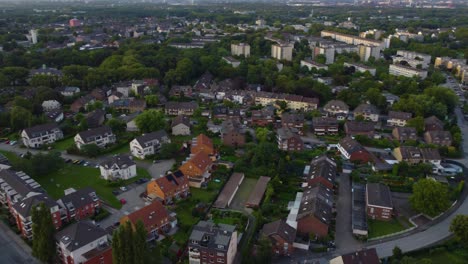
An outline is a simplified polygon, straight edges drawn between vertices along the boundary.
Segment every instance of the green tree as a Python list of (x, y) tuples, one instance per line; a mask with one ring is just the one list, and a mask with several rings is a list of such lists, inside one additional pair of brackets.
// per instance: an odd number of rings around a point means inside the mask
[(141, 132), (146, 133), (156, 131), (162, 129), (164, 129), (166, 125), (165, 117), (162, 111), (153, 109), (152, 109), (145, 111), (136, 117), (135, 120), (136, 125)]
[(263, 127), (258, 127), (255, 131), (255, 135), (258, 141), (261, 142), (266, 142), (268, 140), (270, 132), (267, 128)]
[(170, 142), (172, 143), (167, 143), (162, 145), (160, 150), (159, 157), (163, 159), (167, 159), (174, 158), (177, 154), (180, 149), (179, 145), (176, 143)]
[(81, 153), (86, 156), (93, 158), (98, 156), (100, 154), (101, 150), (96, 144), (86, 144), (81, 147)]
[(131, 263), (138, 264), (144, 264), (146, 255), (148, 250), (147, 249), (147, 242), (146, 242), (148, 235), (148, 233), (142, 221), (140, 220), (139, 220), (136, 225), (133, 237), (134, 241), (133, 242), (134, 251), (133, 249), (134, 254), (133, 259), (134, 261)]
[(448, 187), (438, 182), (431, 179), (422, 179), (413, 185), (413, 193), (410, 197), (410, 201), (411, 205), (416, 211), (421, 212), (430, 216), (435, 216), (445, 211), (449, 206)]
[(118, 134), (125, 132), (126, 128), (126, 123), (120, 119), (112, 118), (106, 122), (106, 125), (109, 126), (112, 130), (114, 132)]
[(134, 227), (129, 221), (121, 225), (118, 229), (114, 231), (112, 242), (113, 253), (113, 264), (126, 264), (128, 263), (143, 264), (148, 255), (148, 249), (146, 243), (147, 235), (148, 233), (140, 219)]
[(24, 108), (19, 106), (14, 106), (10, 112), (10, 125), (11, 129), (15, 131), (18, 130), (26, 128), (32, 126), (33, 118), (33, 116), (31, 112)]
[(51, 215), (50, 210), (42, 201), (40, 204), (33, 208), (31, 219), (33, 223), (32, 226), (33, 239), (32, 246), (32, 255), (41, 261), (45, 263), (52, 263), (56, 253), (55, 243), (53, 237), (54, 237), (55, 229)]
[(406, 126), (409, 127), (414, 127), (418, 133), (418, 134), (422, 134), (423, 132), (425, 127), (424, 122), (424, 118), (420, 116), (418, 116), (408, 120)]
[(397, 246), (396, 245), (392, 251), (393, 255), (393, 258), (397, 259), (401, 259), (403, 255), (403, 253), (401, 249)]
[(257, 255), (255, 258), (255, 263), (272, 263), (272, 246), (271, 242), (268, 238), (264, 237), (263, 237), (259, 239), (258, 244), (258, 250)]
[(156, 95), (147, 95), (146, 97), (145, 95), (145, 100), (148, 107), (154, 107), (158, 105), (159, 101), (159, 97)]
[(454, 234), (456, 239), (466, 247), (468, 247), (468, 215), (457, 215), (452, 221), (450, 227), (450, 231)]

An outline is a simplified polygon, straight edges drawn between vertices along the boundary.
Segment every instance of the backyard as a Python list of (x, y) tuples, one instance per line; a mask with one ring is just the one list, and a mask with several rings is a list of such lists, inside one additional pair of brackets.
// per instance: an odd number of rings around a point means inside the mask
[(99, 197), (113, 207), (117, 208), (121, 208), (121, 205), (119, 201), (112, 192), (115, 189), (119, 186), (128, 184), (140, 178), (150, 178), (149, 173), (145, 170), (137, 167), (137, 177), (118, 183), (110, 183), (100, 177), (99, 169), (88, 167), (67, 164), (64, 168), (49, 175), (36, 178), (36, 179), (52, 198), (58, 199), (64, 195), (64, 190), (70, 188), (80, 189), (89, 186), (96, 190)]
[(60, 150), (61, 151), (65, 151), (69, 148), (74, 144), (74, 137), (72, 136), (69, 137), (64, 139), (56, 142), (53, 145), (54, 149)]
[(369, 219), (368, 221), (369, 233), (368, 238), (370, 239), (387, 235), (402, 231), (406, 229), (404, 225), (399, 221), (401, 220), (393, 219), (389, 221), (385, 221), (373, 220)]

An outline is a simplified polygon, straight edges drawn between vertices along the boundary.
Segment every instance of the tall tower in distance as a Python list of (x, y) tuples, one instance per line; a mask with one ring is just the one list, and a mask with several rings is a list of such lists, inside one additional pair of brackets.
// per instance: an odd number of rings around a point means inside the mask
[(36, 29), (31, 29), (30, 32), (31, 40), (32, 44), (37, 44), (38, 38), (38, 30)]

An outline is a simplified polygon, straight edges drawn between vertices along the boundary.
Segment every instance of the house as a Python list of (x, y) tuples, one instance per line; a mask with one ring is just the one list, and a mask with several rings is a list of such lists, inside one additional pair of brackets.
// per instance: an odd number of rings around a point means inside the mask
[(171, 125), (172, 131), (172, 135), (189, 135), (191, 134), (190, 123), (190, 118), (186, 116), (182, 115), (179, 115), (173, 119)]
[(24, 199), (12, 205), (11, 210), (12, 215), (16, 222), (17, 226), (20, 231), (22, 236), (30, 240), (33, 238), (32, 227), (33, 224), (32, 219), (32, 213), (35, 207), (42, 203), (50, 210), (51, 215), (54, 226), (57, 229), (61, 228), (63, 224), (62, 219), (60, 208), (58, 203), (53, 199), (43, 192), (38, 194), (32, 194), (32, 196), (25, 197)]
[(100, 126), (102, 127), (95, 128), (80, 132), (74, 137), (74, 141), (78, 149), (81, 149), (85, 145), (92, 144), (96, 144), (97, 146), (102, 148), (108, 145), (116, 142), (116, 136), (112, 132), (111, 128), (107, 126)]
[(95, 215), (99, 210), (101, 206), (101, 203), (97, 195), (95, 190), (90, 187), (86, 187), (78, 190), (72, 188), (65, 190), (65, 195), (57, 201), (60, 206), (65, 212), (67, 216), (67, 221), (75, 220), (79, 221)]
[(372, 219), (387, 221), (392, 219), (393, 211), (393, 207), (392, 196), (390, 190), (388, 186), (381, 183), (367, 183), (366, 186), (366, 209), (368, 217)]
[(21, 138), (24, 146), (31, 148), (38, 148), (44, 145), (51, 144), (63, 138), (63, 133), (56, 123), (47, 123), (49, 124), (44, 124), (24, 129), (21, 133)]
[(257, 208), (259, 207), (267, 188), (270, 177), (262, 176), (258, 179), (254, 188), (250, 195), (245, 204), (246, 207), (251, 208)]
[(201, 134), (191, 140), (191, 154), (196, 154), (199, 152), (203, 152), (210, 156), (214, 155), (215, 153), (212, 140), (205, 135)]
[(193, 154), (183, 163), (179, 169), (182, 173), (188, 177), (189, 181), (189, 186), (199, 188), (203, 185), (210, 179), (211, 175), (211, 169), (213, 162), (206, 152), (200, 150), (197, 154)]
[(114, 104), (114, 102), (118, 101), (125, 98), (129, 98), (127, 97), (125, 97), (121, 92), (117, 91), (114, 91), (110, 94), (112, 95), (109, 95), (107, 99), (107, 103), (110, 105)]
[(194, 111), (198, 108), (198, 104), (195, 102), (167, 102), (165, 105), (165, 114), (168, 115), (185, 115), (189, 116), (193, 115)]
[(189, 195), (190, 191), (187, 178), (179, 169), (173, 173), (170, 173), (164, 176), (151, 181), (147, 185), (146, 190), (148, 197), (160, 199), (164, 204), (170, 204), (174, 201), (185, 198)]
[(444, 124), (441, 120), (434, 116), (430, 116), (432, 117), (425, 118), (424, 123), (425, 127), (425, 131), (440, 131), (444, 130)]
[(310, 186), (314, 186), (319, 183), (325, 185), (327, 188), (332, 189), (334, 188), (337, 171), (337, 166), (336, 162), (329, 158), (325, 155), (323, 155), (313, 159), (310, 164), (305, 166), (303, 174), (303, 179), (305, 183)]
[(375, 122), (377, 122), (379, 119), (379, 113), (378, 108), (371, 104), (361, 104), (355, 108), (354, 111), (354, 118), (358, 118), (356, 117), (361, 116), (365, 119), (364, 120)]
[(300, 113), (283, 113), (281, 116), (281, 123), (282, 127), (286, 127), (297, 130), (299, 134), (303, 135), (304, 121), (304, 115)]
[(452, 137), (450, 132), (448, 131), (432, 130), (434, 131), (428, 131), (424, 133), (424, 138), (425, 142), (429, 144), (433, 144), (441, 146), (451, 146), (452, 144)]
[(47, 101), (43, 101), (42, 105), (41, 105), (44, 112), (48, 112), (49, 111), (61, 109), (61, 103), (56, 100), (45, 100)]
[(295, 201), (290, 203), (288, 207), (289, 213), (287, 218), (287, 222), (289, 225), (297, 230), (297, 234), (303, 236), (307, 236), (311, 235), (320, 238), (327, 236), (332, 217), (333, 209), (333, 191), (322, 184), (318, 184), (315, 186), (307, 186), (303, 188), (302, 192), (297, 192)]
[(412, 118), (412, 114), (411, 113), (395, 111), (389, 111), (387, 122), (387, 125), (392, 126), (397, 126), (402, 127), (406, 126), (408, 120)]
[(348, 160), (353, 161), (359, 162), (366, 163), (371, 159), (370, 153), (359, 143), (350, 137), (345, 137), (339, 141), (338, 146), (337, 144), (338, 149), (343, 157)]
[(340, 100), (330, 100), (323, 108), (324, 112), (328, 115), (327, 116), (333, 117), (338, 116), (347, 116), (349, 112), (349, 107), (347, 104)]
[(91, 222), (92, 221), (80, 221), (73, 224), (56, 233), (55, 238), (57, 248), (57, 252), (61, 263), (66, 264), (78, 263), (89, 264), (101, 263), (99, 264), (112, 264), (112, 248), (109, 240), (107, 231)]
[(240, 120), (241, 116), (241, 110), (239, 109), (232, 109), (222, 105), (217, 105), (219, 106), (214, 106), (212, 112), (212, 117), (215, 118), (224, 120), (227, 119), (236, 119)]
[(210, 89), (211, 86), (213, 82), (213, 76), (211, 73), (207, 72), (205, 72), (197, 81), (193, 87), (193, 89), (197, 91), (206, 89)]
[(293, 245), (296, 238), (296, 230), (288, 224), (283, 220), (276, 220), (276, 221), (268, 223), (264, 225), (260, 232), (261, 236), (268, 238), (271, 242), (272, 248), (273, 253), (279, 255), (290, 255), (294, 249)]
[(77, 99), (71, 104), (70, 109), (72, 112), (77, 113), (83, 110), (87, 110), (86, 109), (90, 103), (91, 104), (95, 102), (95, 100), (92, 96), (88, 95), (84, 96), (83, 96)]
[(337, 257), (330, 260), (330, 264), (361, 264), (359, 263), (368, 264), (379, 264), (381, 263), (376, 250), (375, 248), (370, 248), (368, 249), (363, 249), (356, 252), (351, 253), (340, 256)]
[(107, 180), (126, 180), (134, 177), (137, 175), (136, 166), (135, 162), (127, 155), (122, 154), (110, 157), (100, 164), (99, 168), (100, 168), (101, 177)]
[(87, 114), (86, 120), (88, 127), (89, 128), (96, 128), (101, 126), (104, 124), (106, 112), (104, 110), (100, 109), (97, 109)]
[(201, 221), (192, 227), (193, 228), (189, 238), (188, 247), (189, 263), (197, 264), (208, 263), (216, 263), (235, 264), (234, 260), (237, 252), (238, 239), (237, 234), (236, 227), (232, 225), (222, 224), (216, 224), (212, 222), (205, 221)]
[(157, 239), (161, 235), (167, 234), (176, 224), (176, 220), (172, 218), (167, 210), (160, 201), (153, 201), (153, 202), (125, 216), (120, 219), (120, 225), (130, 222), (133, 227), (135, 227), (138, 221), (142, 221), (144, 226), (148, 233), (148, 237), (147, 240), (150, 241)]
[(63, 121), (64, 117), (63, 111), (60, 109), (56, 110), (54, 110), (47, 112), (44, 113), (48, 119), (48, 120), (52, 122), (59, 123), (62, 121)]
[(312, 119), (314, 134), (319, 135), (326, 135), (330, 134), (332, 135), (337, 134), (339, 130), (339, 126), (338, 122), (335, 118), (327, 117), (317, 117)]
[(98, 88), (94, 89), (91, 91), (91, 95), (95, 100), (102, 101), (107, 101), (107, 99), (112, 93), (112, 89), (107, 87), (102, 87), (104, 88)]
[(67, 86), (69, 87), (64, 87), (64, 88), (60, 90), (60, 94), (65, 97), (70, 97), (75, 95), (81, 92), (79, 87), (73, 87)]
[(437, 149), (425, 148), (421, 148), (410, 146), (401, 146), (394, 149), (393, 152), (394, 157), (400, 162), (403, 161), (407, 162), (411, 164), (426, 163), (431, 163), (436, 165), (441, 163), (441, 158), (439, 153)]
[(401, 142), (406, 142), (404, 141), (412, 140), (416, 141), (418, 138), (416, 129), (413, 127), (396, 127), (392, 130), (392, 134), (393, 138)]
[(158, 130), (160, 131), (152, 132), (147, 134), (143, 134), (143, 135), (136, 138), (130, 142), (130, 151), (132, 155), (140, 159), (144, 159), (148, 156), (158, 153), (162, 145), (165, 144), (170, 143), (171, 141), (167, 134), (164, 130)]
[(192, 97), (192, 87), (188, 85), (183, 86), (177, 85), (173, 85), (175, 86), (172, 86), (169, 92), (169, 96), (174, 97)]
[(304, 147), (303, 141), (302, 140), (300, 136), (294, 133), (293, 133), (291, 129), (286, 127), (282, 127), (277, 130), (277, 141), (278, 147), (280, 150), (287, 151), (302, 151)]
[(344, 129), (346, 133), (346, 135), (351, 136), (357, 136), (357, 135), (370, 137), (371, 139), (374, 135), (374, 132), (375, 124), (370, 122), (354, 121), (347, 121), (344, 125)]
[(119, 111), (125, 112), (128, 113), (135, 113), (144, 111), (146, 108), (146, 101), (143, 99), (127, 98), (123, 98), (125, 99), (117, 99), (110, 103), (110, 106)]
[(221, 138), (223, 142), (223, 144), (228, 146), (235, 147), (240, 147), (244, 145), (245, 143), (245, 135), (241, 124), (238, 120), (234, 119), (227, 119), (222, 122), (221, 127)]
[(236, 172), (231, 175), (221, 191), (212, 206), (214, 208), (225, 209), (230, 206), (231, 203), (234, 197), (243, 181), (245, 177), (246, 176), (242, 173), (238, 173)]
[(260, 110), (253, 110), (251, 113), (251, 124), (254, 126), (266, 126), (275, 122), (275, 112), (274, 107), (266, 107)]

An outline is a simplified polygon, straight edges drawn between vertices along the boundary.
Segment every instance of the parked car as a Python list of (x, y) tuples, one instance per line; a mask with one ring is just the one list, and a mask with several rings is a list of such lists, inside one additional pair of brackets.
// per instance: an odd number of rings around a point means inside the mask
[(66, 158), (65, 163), (69, 163), (73, 160), (70, 159), (67, 159)]
[(127, 187), (123, 186), (122, 187), (121, 185), (120, 190), (125, 192), (126, 191), (128, 190)]
[(120, 198), (120, 202), (122, 205), (127, 203), (127, 201), (126, 200), (122, 198), (121, 200)]
[(117, 190), (113, 190), (112, 193), (112, 194), (117, 195), (121, 193)]
[(17, 141), (10, 141), (10, 145), (12, 146), (17, 144)]

